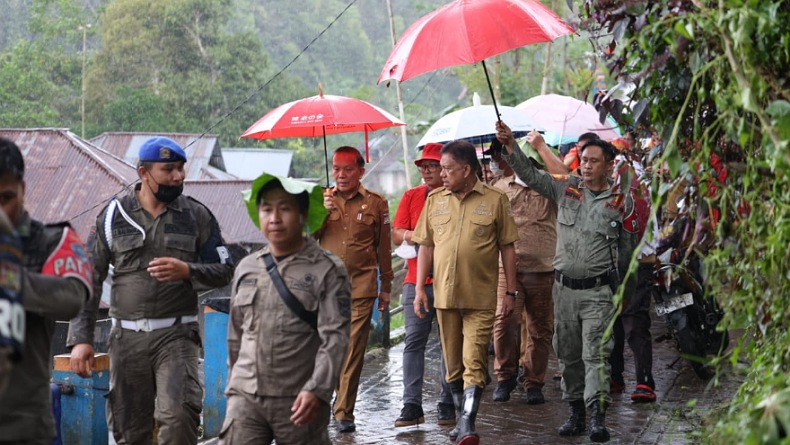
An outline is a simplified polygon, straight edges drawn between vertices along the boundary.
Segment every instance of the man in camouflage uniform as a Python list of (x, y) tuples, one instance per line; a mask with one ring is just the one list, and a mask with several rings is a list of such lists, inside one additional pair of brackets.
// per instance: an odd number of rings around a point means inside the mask
[[(638, 226), (628, 182), (623, 186), (609, 181), (616, 150), (610, 144), (599, 140), (588, 141), (580, 150), (581, 177), (550, 174), (537, 169), (518, 148), (509, 127), (501, 121), (497, 123), (497, 137), (506, 148), (505, 160), (527, 185), (558, 204), (557, 248), (554, 261), (555, 281), (553, 289), (555, 320), (554, 348), (557, 354), (562, 375), (563, 398), (571, 404), (571, 416), (558, 432), (563, 436), (576, 435), (585, 431), (586, 406), (591, 409), (590, 439), (594, 442), (609, 441), (609, 433), (605, 426), (605, 409), (610, 402), (609, 389), (610, 367), (608, 361), (613, 345), (612, 339), (603, 335), (614, 317), (613, 291), (619, 284), (618, 270), (624, 270), (638, 241)], [(537, 132), (531, 132), (527, 140), (541, 137)]]
[[(220, 444), (269, 444), (274, 439), (279, 444), (331, 444), (327, 431), (331, 400), (348, 347), (351, 286), (345, 266), (334, 254), (320, 248), (315, 240), (302, 236), (318, 227), (325, 212), (320, 186), (265, 174), (254, 181), (247, 207), (253, 220), (270, 242), (267, 246), (243, 259), (235, 271), (228, 334), (229, 373), (227, 390), (228, 402), (225, 420), (220, 437)], [(299, 315), (288, 304), (278, 288), (277, 277), (267, 270), (267, 265), (275, 270), (284, 288), (308, 315)], [(318, 219), (317, 223), (306, 226), (306, 222)]]
[[(93, 287), (101, 289), (110, 265), (114, 266), (110, 308), (113, 326), (110, 336), (111, 383), (107, 401), (108, 422), (118, 444), (151, 444), (154, 417), (159, 425), (159, 444), (196, 444), (203, 394), (198, 375), (198, 361), (201, 342), (197, 320), (198, 306), (197, 291), (225, 285), (232, 279), (233, 270), (215, 218), (203, 204), (182, 194), (186, 153), (176, 142), (164, 137), (154, 137), (140, 146), (138, 172), (141, 181), (132, 193), (111, 202), (97, 217), (95, 231), (89, 241), (95, 270)], [(93, 338), (100, 293), (96, 294), (78, 317), (72, 320), (66, 345), (71, 346), (71, 369), (82, 377), (89, 377), (94, 355)]]
[[(51, 343), (56, 320), (67, 320), (78, 313), (91, 293), (91, 265), (84, 246), (68, 224), (44, 224), (31, 218), (24, 208), (25, 185), (24, 180), (24, 161), (19, 148), (9, 140), (0, 138), (0, 204), (21, 237), (25, 270), (20, 272), (24, 294), (24, 309), (25, 341), (20, 362), (14, 364), (5, 394), (0, 396), (0, 444), (50, 445), (56, 434), (52, 413), (50, 387), (51, 371)], [(15, 272), (5, 263), (3, 273), (6, 279)]]

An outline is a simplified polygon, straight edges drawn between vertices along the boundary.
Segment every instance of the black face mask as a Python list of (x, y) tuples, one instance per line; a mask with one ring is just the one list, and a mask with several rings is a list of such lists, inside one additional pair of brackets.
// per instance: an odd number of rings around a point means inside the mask
[(154, 192), (155, 198), (161, 202), (168, 204), (172, 202), (176, 199), (182, 194), (183, 190), (183, 184), (178, 186), (165, 185), (157, 183), (158, 187), (158, 191)]

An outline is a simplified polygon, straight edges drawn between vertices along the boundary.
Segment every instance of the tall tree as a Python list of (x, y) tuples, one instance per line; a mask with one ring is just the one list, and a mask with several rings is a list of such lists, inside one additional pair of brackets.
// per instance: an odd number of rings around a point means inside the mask
[(164, 111), (159, 131), (201, 132), (208, 129), (219, 134), (223, 145), (235, 145), (239, 135), (265, 111), (300, 94), (302, 90), (299, 82), (281, 75), (257, 94), (253, 94), (275, 76), (259, 39), (249, 31), (229, 32), (225, 26), (230, 17), (228, 13), (232, 5), (231, 0), (176, 0), (165, 2), (146, 0), (119, 0), (108, 5), (100, 21), (103, 46), (96, 56), (88, 78), (91, 94), (91, 116), (104, 130), (118, 130), (112, 126), (119, 122), (131, 123), (140, 122), (145, 110), (132, 107), (110, 107), (117, 113), (130, 113), (125, 117), (110, 117), (106, 108), (131, 90), (117, 88), (122, 84), (142, 95), (159, 97)]

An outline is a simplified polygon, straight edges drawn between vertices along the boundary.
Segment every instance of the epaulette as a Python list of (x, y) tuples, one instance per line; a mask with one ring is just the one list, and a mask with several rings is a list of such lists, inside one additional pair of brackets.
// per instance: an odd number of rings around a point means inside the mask
[(377, 192), (365, 188), (365, 191), (371, 195), (372, 195), (381, 199), (385, 202), (387, 202), (387, 199), (381, 194)]

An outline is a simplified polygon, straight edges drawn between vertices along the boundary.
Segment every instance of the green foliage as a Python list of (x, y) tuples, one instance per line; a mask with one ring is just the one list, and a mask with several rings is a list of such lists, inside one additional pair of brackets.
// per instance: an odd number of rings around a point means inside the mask
[[(612, 75), (637, 84), (632, 96), (634, 103), (649, 103), (649, 112), (640, 117), (624, 115), (628, 123), (643, 129), (655, 128), (664, 138), (664, 150), (657, 162), (666, 162), (674, 175), (686, 172), (697, 178), (705, 205), (722, 212), (706, 262), (708, 292), (718, 296), (728, 314), (721, 328), (741, 327), (755, 337), (732, 352), (732, 363), (735, 367), (740, 352), (748, 357), (747, 379), (726, 412), (717, 419), (703, 437), (715, 444), (787, 443), (790, 382), (790, 304), (790, 188), (788, 183), (790, 120), (790, 82), (786, 73), (790, 70), (790, 6), (787, 2), (738, 0), (657, 2), (653, 1), (595, 2), (585, 1), (590, 13), (584, 25), (595, 36), (612, 33), (603, 43), (617, 49), (608, 60)], [(726, 180), (710, 166), (714, 155), (727, 163), (728, 173)], [(666, 187), (654, 187), (656, 203), (663, 199)]]
[(59, 88), (47, 75), (37, 55), (39, 49), (37, 45), (26, 42), (20, 42), (10, 52), (0, 55), (2, 59), (0, 66), (0, 127), (32, 127), (53, 125), (57, 117), (57, 111), (51, 106), (53, 98), (57, 96)]
[[(126, 131), (171, 131), (200, 133), (206, 130), (219, 134), (222, 146), (239, 146), (238, 136), (268, 110), (303, 93), (300, 83), (285, 76), (277, 77), (257, 94), (252, 94), (274, 77), (275, 71), (270, 65), (260, 40), (250, 31), (225, 32), (225, 23), (230, 19), (228, 12), (232, 3), (228, 0), (183, 0), (167, 2), (153, 2), (149, 0), (118, 0), (108, 6), (101, 20), (102, 41), (106, 42), (96, 56), (87, 78), (90, 86), (91, 119), (104, 131), (117, 131), (120, 123), (132, 126)], [(124, 93), (136, 91), (134, 101), (121, 105), (128, 100)], [(122, 112), (117, 118), (109, 110)], [(151, 110), (150, 106), (160, 106), (158, 111)]]

